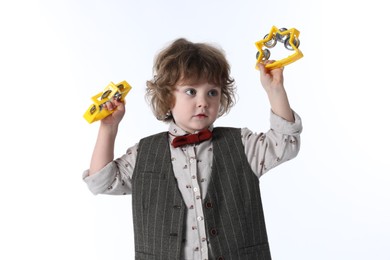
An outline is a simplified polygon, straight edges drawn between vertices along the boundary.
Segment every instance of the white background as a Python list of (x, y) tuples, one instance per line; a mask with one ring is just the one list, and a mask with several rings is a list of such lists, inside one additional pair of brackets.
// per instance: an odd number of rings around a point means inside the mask
[(269, 105), (254, 68), (256, 48), (254, 42), (261, 39), (273, 26), (299, 29), (303, 58), (285, 68), (285, 84), (292, 106), (301, 116), (304, 124), (301, 151), (297, 158), (274, 169), (261, 179), (262, 193), (273, 260), (346, 260), (390, 260), (390, 219), (389, 96), (388, 69), (389, 53), (388, 12), (384, 1), (341, 1), (283, 0), (279, 1), (175, 0), (156, 1), (146, 0), (35, 0), (0, 0), (0, 43), (1, 133), (0, 158), (1, 165), (0, 192), (0, 259), (133, 259), (131, 196), (93, 196), (81, 179), (81, 173), (88, 167), (99, 123), (89, 124), (81, 117), (90, 104), (90, 97), (101, 91), (110, 81), (117, 82), (127, 80), (133, 87), (127, 98), (127, 113), (121, 125), (115, 150), (118, 157), (142, 137), (166, 129), (166, 125), (155, 119), (144, 99), (145, 81), (152, 77), (153, 58), (159, 50), (178, 37), (218, 44), (224, 49), (232, 68), (232, 75), (236, 80), (239, 99), (230, 114), (219, 119), (215, 125), (247, 127), (259, 133), (269, 128)]

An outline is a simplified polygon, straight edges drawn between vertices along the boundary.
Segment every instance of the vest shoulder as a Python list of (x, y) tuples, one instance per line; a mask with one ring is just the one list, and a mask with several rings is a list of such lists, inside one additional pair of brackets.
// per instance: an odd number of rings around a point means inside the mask
[(155, 140), (155, 138), (167, 138), (168, 134), (168, 133), (169, 132), (165, 131), (163, 132), (162, 132), (154, 134), (144, 137), (140, 140), (140, 142), (148, 140)]
[(241, 128), (229, 127), (215, 127), (213, 130), (213, 132), (236, 132), (241, 133)]
[(214, 127), (213, 130), (236, 130), (241, 131), (241, 128), (233, 127), (222, 127), (218, 126), (220, 127)]

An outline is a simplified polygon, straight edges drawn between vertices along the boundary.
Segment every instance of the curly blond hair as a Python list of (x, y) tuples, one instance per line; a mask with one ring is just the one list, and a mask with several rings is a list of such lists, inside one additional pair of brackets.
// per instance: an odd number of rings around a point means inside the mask
[(150, 105), (154, 114), (158, 120), (169, 122), (173, 119), (169, 109), (174, 105), (174, 98), (173, 91), (178, 83), (193, 84), (203, 82), (211, 83), (221, 87), (221, 104), (218, 116), (228, 113), (230, 109), (235, 103), (235, 92), (234, 79), (230, 77), (230, 66), (226, 59), (223, 51), (209, 44), (203, 43), (193, 43), (183, 38), (179, 38), (173, 42), (156, 56), (154, 66), (154, 79), (147, 81), (146, 98)]

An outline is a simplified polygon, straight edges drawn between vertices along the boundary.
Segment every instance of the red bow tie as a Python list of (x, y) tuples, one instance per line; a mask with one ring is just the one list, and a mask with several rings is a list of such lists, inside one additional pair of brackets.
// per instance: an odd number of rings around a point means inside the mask
[(195, 134), (190, 134), (182, 136), (175, 137), (172, 142), (172, 146), (176, 148), (187, 144), (192, 144), (199, 143), (206, 140), (210, 139), (212, 137), (212, 133), (209, 129), (205, 129)]

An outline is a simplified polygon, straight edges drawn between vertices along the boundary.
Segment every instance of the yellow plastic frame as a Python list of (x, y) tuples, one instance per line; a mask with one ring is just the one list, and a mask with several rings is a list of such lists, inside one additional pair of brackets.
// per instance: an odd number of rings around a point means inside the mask
[(108, 101), (119, 97), (122, 102), (124, 101), (126, 96), (132, 87), (125, 81), (123, 81), (115, 85), (112, 81), (102, 92), (90, 98), (93, 102), (84, 114), (84, 117), (87, 122), (92, 123), (100, 120), (106, 117), (114, 112), (114, 110), (110, 111), (102, 108), (103, 104)]
[[(277, 37), (276, 36), (276, 34), (280, 34), (281, 36), (288, 35), (290, 36), (289, 41), (290, 46), (293, 48), (294, 53), (291, 55), (287, 57), (266, 65), (265, 67), (269, 69), (273, 69), (282, 67), (294, 62), (299, 59), (303, 57), (303, 53), (295, 46), (294, 41), (296, 39), (299, 37), (300, 33), (297, 29), (293, 28), (284, 31), (280, 31), (277, 27), (273, 26), (270, 31), (267, 38), (265, 38), (259, 41), (255, 42), (255, 44), (259, 52), (258, 56), (256, 66), (258, 62), (259, 63), (263, 63), (262, 59), (263, 55), (263, 49), (264, 43), (268, 42), (268, 41), (272, 40), (273, 36)], [(256, 67), (258, 70), (257, 65)]]

